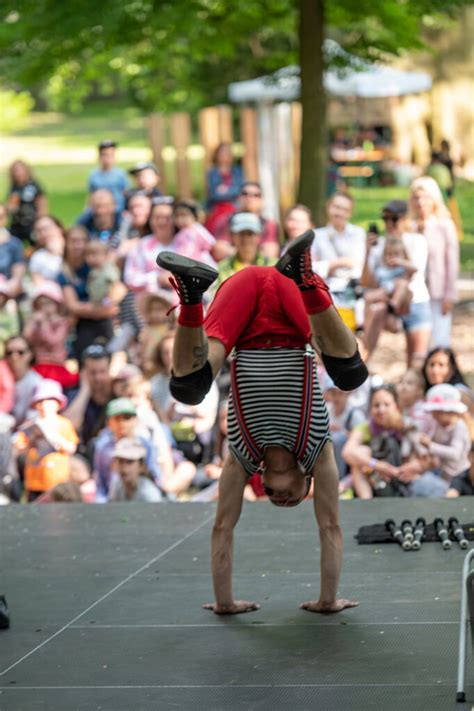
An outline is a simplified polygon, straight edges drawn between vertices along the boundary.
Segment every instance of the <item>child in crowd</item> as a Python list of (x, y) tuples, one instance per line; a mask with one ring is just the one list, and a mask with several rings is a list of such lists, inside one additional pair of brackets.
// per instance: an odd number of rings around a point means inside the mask
[(159, 502), (163, 500), (163, 496), (158, 488), (154, 483), (151, 476), (147, 473), (145, 463), (146, 451), (140, 440), (135, 438), (123, 438), (118, 441), (114, 448), (113, 455), (115, 462), (115, 467), (119, 477), (112, 479), (108, 500), (112, 502), (128, 501), (153, 502)]
[(78, 382), (78, 373), (68, 369), (65, 364), (67, 358), (66, 347), (66, 341), (72, 325), (71, 319), (65, 315), (63, 294), (59, 285), (53, 282), (43, 282), (34, 292), (32, 300), (32, 314), (25, 326), (23, 334), (31, 345), (36, 361), (33, 367), (42, 377), (54, 380), (61, 384), (63, 388), (74, 388)]
[[(29, 264), (29, 269), (33, 284), (39, 285), (46, 281), (56, 281), (63, 268), (63, 261), (65, 246), (64, 229), (58, 224), (54, 223), (54, 228), (47, 231), (44, 247), (36, 250), (32, 255)], [(55, 218), (45, 217), (40, 221), (51, 221)]]
[(39, 495), (52, 488), (59, 483), (69, 481), (70, 477), (70, 465), (69, 456), (75, 453), (79, 440), (76, 432), (69, 419), (58, 415), (59, 411), (67, 405), (67, 401), (59, 384), (53, 380), (45, 379), (39, 383), (33, 395), (31, 406), (37, 411), (37, 416), (32, 420), (22, 425), (14, 438), (14, 447), (17, 453), (26, 453), (25, 474), (25, 489), (29, 501), (35, 500)]
[(145, 374), (151, 376), (154, 372), (153, 355), (158, 344), (163, 336), (168, 332), (174, 316), (168, 313), (175, 302), (174, 293), (164, 289), (159, 289), (156, 293), (150, 294), (145, 294), (142, 303), (142, 309), (146, 327), (141, 330), (139, 337), (140, 348), (139, 352), (140, 366)]
[(97, 240), (92, 240), (87, 243), (85, 251), (85, 262), (89, 268), (89, 272), (87, 278), (87, 291), (90, 301), (97, 304), (108, 305), (118, 305), (126, 295), (127, 291), (126, 287), (120, 280), (120, 272), (118, 268), (111, 259), (111, 254), (107, 243)]
[(418, 431), (427, 433), (432, 429), (433, 423), (432, 417), (426, 410), (424, 406), (424, 382), (421, 372), (413, 368), (408, 368), (401, 378), (396, 387), (400, 408), (402, 412), (405, 427), (409, 427), (416, 428)]
[(454, 477), (460, 476), (465, 477), (469, 474), (470, 465), (469, 454), (471, 447), (471, 440), (468, 428), (463, 418), (463, 414), (467, 411), (466, 405), (462, 403), (460, 393), (454, 386), (444, 383), (430, 388), (426, 395), (425, 410), (432, 415), (435, 425), (431, 435), (425, 434), (420, 437), (421, 443), (428, 448), (429, 454), (435, 459), (435, 466), (444, 480), (450, 485)]
[(412, 297), (409, 287), (409, 282), (416, 269), (410, 262), (403, 242), (398, 239), (388, 237), (385, 242), (381, 264), (374, 270), (374, 276), (379, 288), (370, 289), (365, 293), (364, 298), (367, 307), (379, 302), (386, 302), (388, 318), (387, 323), (389, 329), (396, 332), (401, 329), (401, 322), (397, 317), (408, 313)]
[(342, 457), (342, 449), (347, 440), (349, 434), (352, 429), (366, 420), (365, 413), (358, 408), (353, 406), (350, 401), (350, 393), (337, 388), (331, 378), (325, 373), (322, 379), (321, 384), (325, 401), (329, 416), (329, 426), (333, 443), (336, 461), (338, 467), (340, 479), (344, 478), (348, 473), (348, 468), (346, 463)]
[(11, 304), (15, 307), (15, 303), (11, 299), (9, 288), (6, 286), (6, 282), (0, 281), (0, 359), (4, 357), (4, 343), (10, 338), (18, 334), (20, 329), (16, 308), (10, 308)]
[(216, 243), (215, 239), (207, 229), (199, 222), (198, 205), (194, 201), (188, 200), (175, 203), (174, 212), (174, 219), (176, 227), (178, 231), (173, 240), (174, 247), (176, 252), (185, 256), (204, 262), (209, 265), (215, 267), (215, 262), (211, 255)]

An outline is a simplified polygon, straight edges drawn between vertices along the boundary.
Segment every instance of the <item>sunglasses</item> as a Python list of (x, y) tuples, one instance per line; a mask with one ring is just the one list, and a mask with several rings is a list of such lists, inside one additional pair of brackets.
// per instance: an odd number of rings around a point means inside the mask
[(20, 356), (26, 355), (25, 354), (29, 351), (25, 349), (13, 349), (11, 350), (6, 350), (5, 353), (6, 357), (9, 357), (16, 354)]
[(261, 197), (261, 193), (259, 192), (254, 192), (242, 191), (241, 194), (242, 196), (259, 198)]

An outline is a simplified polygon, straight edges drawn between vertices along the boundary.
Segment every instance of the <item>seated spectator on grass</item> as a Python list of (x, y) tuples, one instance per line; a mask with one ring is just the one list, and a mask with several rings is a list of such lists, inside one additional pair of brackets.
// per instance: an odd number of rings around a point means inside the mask
[(19, 334), (20, 326), (16, 304), (10, 297), (10, 290), (5, 282), (0, 281), (0, 358), (3, 358), (4, 354), (4, 346), (6, 341), (12, 337)]
[[(242, 186), (239, 196), (238, 205), (234, 212), (252, 213), (258, 218), (260, 225), (260, 252), (266, 257), (277, 258), (280, 252), (279, 231), (278, 223), (274, 220), (263, 216), (264, 204), (261, 185), (257, 182), (251, 181), (246, 181)], [(222, 243), (231, 243), (231, 230), (230, 225), (231, 215), (227, 215), (225, 220), (215, 228), (214, 234), (218, 242), (217, 248), (220, 252)]]
[(35, 361), (34, 369), (44, 378), (55, 380), (64, 388), (72, 388), (78, 385), (78, 374), (65, 366), (67, 358), (66, 345), (66, 339), (72, 325), (71, 319), (65, 314), (63, 294), (57, 282), (45, 282), (32, 294), (32, 314), (24, 326), (23, 334), (33, 349)]
[(431, 415), (426, 412), (424, 405), (424, 381), (421, 372), (412, 368), (408, 368), (405, 372), (397, 384), (396, 389), (399, 405), (403, 416), (405, 430), (413, 428), (416, 432), (428, 432), (432, 427), (433, 423)]
[(451, 348), (437, 347), (430, 351), (427, 355), (421, 371), (424, 381), (425, 392), (433, 386), (443, 383), (447, 383), (454, 386), (460, 391), (462, 400), (467, 406), (471, 415), (474, 416), (474, 394), (472, 390), (468, 385), (459, 367), (455, 353)]
[(358, 425), (366, 421), (366, 417), (363, 411), (351, 405), (349, 392), (340, 390), (326, 373), (322, 379), (321, 385), (329, 417), (329, 426), (335, 454), (336, 462), (338, 467), (340, 479), (343, 479), (348, 473), (347, 465), (342, 456), (342, 450), (352, 429)]
[(471, 443), (470, 454), (470, 468), (465, 472), (452, 478), (450, 483), (450, 487), (446, 493), (446, 497), (451, 498), (455, 498), (459, 496), (474, 496), (474, 443)]
[(75, 398), (71, 401), (64, 414), (69, 418), (80, 435), (81, 447), (81, 453), (87, 454), (88, 448), (98, 433), (105, 425), (105, 413), (107, 404), (111, 397), (112, 379), (110, 373), (110, 355), (104, 347), (98, 344), (89, 346), (83, 353), (79, 390)]
[[(425, 357), (431, 335), (431, 323), (430, 298), (425, 277), (428, 254), (428, 246), (425, 238), (422, 234), (410, 232), (410, 224), (407, 218), (407, 202), (395, 200), (384, 205), (382, 215), (385, 225), (386, 237), (373, 233), (367, 233), (367, 251), (360, 283), (365, 288), (370, 289), (379, 286), (374, 276), (382, 261), (386, 238), (397, 239), (402, 242), (410, 262), (416, 269), (409, 282), (409, 288), (412, 296), (408, 313), (400, 317), (406, 340), (406, 349), (407, 367), (420, 367)], [(369, 359), (373, 355), (381, 330), (390, 325), (387, 321), (387, 308), (385, 303), (375, 302), (365, 309), (364, 330), (364, 339)]]
[(126, 172), (121, 168), (116, 165), (116, 154), (117, 142), (110, 140), (102, 140), (98, 146), (98, 153), (99, 167), (95, 169), (90, 173), (88, 181), (88, 193), (94, 193), (102, 189), (106, 189), (113, 195), (114, 201), (119, 211), (123, 210), (125, 206), (125, 193), (129, 186), (129, 181)]
[(43, 216), (35, 220), (33, 234), (35, 241), (39, 248), (35, 250), (31, 256), (28, 267), (32, 280), (33, 284), (38, 285), (45, 281), (56, 281), (59, 275), (62, 271), (65, 246), (65, 231), (61, 223), (55, 218), (51, 216)]
[(0, 279), (9, 296), (14, 298), (21, 294), (23, 289), (22, 281), (25, 274), (26, 268), (22, 243), (20, 239), (12, 234), (6, 229), (7, 211), (6, 206), (0, 203)]
[(145, 460), (147, 452), (145, 447), (139, 439), (131, 437), (121, 439), (117, 442), (113, 450), (114, 466), (119, 476), (112, 480), (108, 496), (108, 502), (118, 502), (127, 501), (155, 503), (163, 501), (163, 495), (154, 482), (153, 478), (147, 470)]
[(286, 213), (283, 220), (284, 240), (285, 238), (284, 246), (293, 241), (308, 230), (314, 228), (312, 214), (310, 208), (302, 204), (296, 204), (289, 208)]
[(59, 483), (69, 481), (69, 455), (74, 454), (79, 440), (76, 432), (69, 419), (58, 414), (67, 405), (67, 401), (58, 382), (46, 379), (41, 381), (35, 390), (30, 405), (36, 410), (37, 416), (21, 426), (14, 437), (14, 448), (18, 454), (26, 453), (24, 486), (29, 501), (33, 501), (40, 495)]
[(42, 494), (34, 500), (34, 504), (57, 503), (83, 503), (82, 493), (79, 485), (71, 481), (67, 481), (58, 484), (48, 491)]
[(150, 222), (152, 234), (142, 238), (135, 248), (131, 250), (125, 261), (124, 280), (127, 287), (137, 293), (154, 293), (160, 288), (169, 288), (169, 273), (157, 267), (156, 258), (161, 250), (174, 250), (173, 241), (175, 232), (173, 221), (173, 206), (168, 203), (159, 203), (152, 206), (150, 217)]
[(33, 414), (30, 410), (30, 403), (34, 392), (37, 386), (42, 382), (43, 378), (32, 368), (33, 352), (29, 343), (23, 336), (18, 335), (8, 339), (5, 344), (5, 360), (9, 371), (13, 377), (14, 381), (14, 395), (12, 408), (10, 412), (14, 416), (17, 427)]
[(31, 247), (33, 243), (32, 236), (33, 225), (36, 217), (47, 214), (47, 199), (41, 186), (34, 178), (30, 167), (23, 160), (15, 160), (9, 168), (10, 186), (7, 202), (8, 211), (11, 216), (10, 231), (19, 239)]
[(145, 450), (145, 459), (147, 467), (151, 473), (155, 482), (159, 485), (161, 484), (161, 473), (158, 461), (158, 454), (149, 433), (145, 433), (140, 427), (135, 406), (130, 399), (121, 397), (110, 401), (106, 409), (106, 427), (100, 433), (95, 443), (93, 466), (94, 474), (97, 485), (97, 502), (103, 502), (107, 500), (114, 471), (113, 465), (114, 449), (118, 441), (123, 438), (137, 437)]
[(232, 153), (232, 147), (230, 143), (224, 142), (218, 145), (213, 156), (213, 166), (209, 169), (206, 177), (207, 193), (206, 209), (207, 213), (206, 228), (216, 237), (216, 229), (219, 223), (225, 222), (227, 218), (235, 211), (238, 197), (244, 180), (241, 167), (235, 163)]
[(143, 194), (151, 199), (162, 196), (162, 194), (158, 187), (160, 180), (159, 168), (153, 162), (139, 162), (128, 171), (135, 181), (135, 185), (128, 193), (127, 209), (130, 210), (130, 201), (135, 194)]
[(120, 243), (117, 250), (117, 255), (120, 260), (125, 259), (129, 252), (138, 245), (139, 240), (143, 237), (149, 234), (151, 230), (149, 220), (152, 204), (151, 199), (145, 193), (137, 192), (129, 198), (127, 211), (124, 215), (120, 230)]
[(117, 249), (120, 243), (120, 230), (122, 219), (122, 211), (118, 210), (112, 193), (106, 189), (100, 189), (90, 195), (89, 202), (89, 207), (77, 219), (76, 224), (84, 226), (88, 233), (90, 239), (98, 239), (108, 244), (110, 248)]
[(153, 358), (156, 347), (172, 326), (174, 319), (174, 312), (169, 313), (171, 309), (176, 302), (176, 298), (173, 292), (163, 289), (158, 289), (155, 293), (146, 295), (142, 301), (142, 312), (145, 326), (141, 331), (139, 335), (139, 364), (143, 372), (148, 376), (152, 376), (155, 369)]
[(233, 274), (248, 266), (254, 265), (263, 266), (267, 266), (274, 263), (275, 259), (266, 256), (262, 253), (260, 245), (261, 231), (261, 223), (257, 215), (247, 212), (234, 213), (230, 221), (230, 230), (235, 251), (234, 255), (221, 260), (218, 264), (218, 269), (219, 275), (216, 284), (217, 287)]
[(112, 318), (119, 312), (116, 304), (107, 304), (97, 305), (90, 301), (87, 289), (87, 281), (89, 273), (89, 267), (86, 262), (86, 250), (89, 239), (83, 227), (77, 226), (68, 230), (66, 237), (66, 248), (62, 274), (58, 276), (58, 281), (63, 290), (65, 304), (69, 313), (76, 318), (75, 336), (72, 348), (74, 357), (80, 362), (83, 351), (90, 345), (99, 341), (103, 344), (108, 343), (113, 335), (113, 329)]
[(212, 256), (216, 244), (216, 240), (212, 235), (199, 221), (199, 206), (195, 201), (189, 200), (181, 200), (174, 204), (174, 220), (177, 231), (173, 241), (174, 248), (176, 252), (185, 256), (205, 263), (215, 267), (215, 262)]

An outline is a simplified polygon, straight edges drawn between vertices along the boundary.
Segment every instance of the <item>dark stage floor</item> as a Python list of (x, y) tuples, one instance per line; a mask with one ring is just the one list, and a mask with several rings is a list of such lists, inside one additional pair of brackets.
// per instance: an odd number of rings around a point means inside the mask
[(396, 545), (357, 545), (353, 536), (360, 525), (382, 521), (390, 515), (396, 519), (455, 515), (463, 522), (474, 519), (473, 501), (467, 498), (458, 501), (436, 500), (343, 502), (341, 507), (345, 541), (345, 559), (340, 594), (359, 601), (361, 607), (328, 617), (298, 610), (299, 602), (317, 597), (319, 586), (319, 547), (310, 503), (293, 510), (279, 510), (268, 504), (246, 504), (236, 534), (235, 597), (256, 600), (263, 606), (258, 612), (222, 619), (200, 608), (202, 603), (212, 600), (210, 568), (210, 536), (215, 506), (206, 504), (77, 506), (73, 505), (14, 506), (0, 508), (0, 589), (6, 594), (12, 614), (12, 629), (0, 633), (0, 707), (1, 711), (58, 710), (110, 711), (188, 709), (193, 711), (252, 710), (442, 711), (471, 708), (474, 703), (474, 671), (469, 651), (466, 692), (469, 704), (455, 704), (460, 587), (463, 552), (457, 546), (445, 553), (439, 544), (425, 544), (419, 553), (405, 553)]

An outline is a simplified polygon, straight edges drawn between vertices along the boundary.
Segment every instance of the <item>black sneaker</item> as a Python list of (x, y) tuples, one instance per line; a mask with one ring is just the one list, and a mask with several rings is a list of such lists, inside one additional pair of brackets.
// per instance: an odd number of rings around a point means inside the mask
[(290, 244), (286, 252), (275, 265), (276, 269), (288, 278), (293, 279), (300, 288), (312, 288), (315, 286), (311, 282), (314, 275), (312, 270), (310, 249), (314, 238), (314, 231), (311, 229), (303, 234)]
[(6, 596), (0, 595), (0, 629), (8, 629), (10, 626), (10, 616), (8, 608), (5, 597)]
[(170, 278), (170, 283), (178, 294), (181, 304), (191, 305), (201, 303), (203, 295), (218, 276), (218, 272), (211, 267), (203, 263), (169, 251), (163, 251), (158, 256), (156, 260), (157, 264), (162, 268), (169, 271), (173, 274), (174, 278)]

